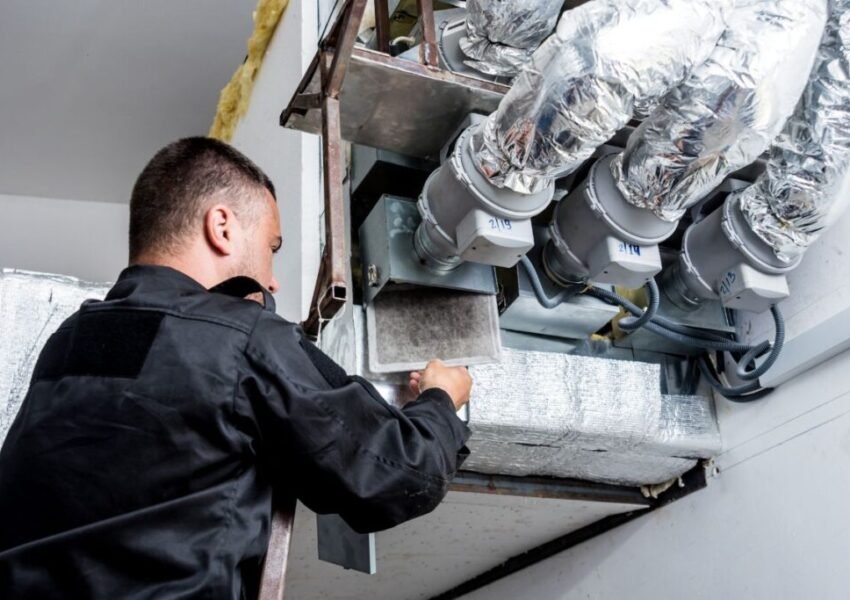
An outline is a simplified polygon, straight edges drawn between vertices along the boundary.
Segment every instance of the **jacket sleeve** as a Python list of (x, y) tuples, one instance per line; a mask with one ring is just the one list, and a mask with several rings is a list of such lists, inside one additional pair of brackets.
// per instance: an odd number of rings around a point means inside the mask
[(389, 405), (369, 382), (348, 375), (328, 357), (303, 338), (299, 329), (281, 320), (268, 321), (254, 334), (246, 352), (250, 372), (242, 379), (242, 395), (248, 400), (259, 437), (259, 449), (276, 485), (295, 495), (316, 513), (338, 513), (355, 531), (370, 532), (388, 528), (433, 510), (445, 496), (450, 481), (468, 452), (464, 444), (470, 432), (456, 414), (448, 393), (437, 389), (428, 390), (401, 410)]

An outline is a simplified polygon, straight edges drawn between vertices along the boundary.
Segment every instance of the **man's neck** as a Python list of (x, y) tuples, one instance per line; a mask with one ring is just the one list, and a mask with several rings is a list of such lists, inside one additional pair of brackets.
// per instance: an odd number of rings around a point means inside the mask
[(206, 288), (210, 288), (222, 281), (221, 276), (212, 269), (203, 267), (203, 261), (197, 261), (175, 256), (147, 253), (135, 257), (130, 261), (130, 265), (142, 265), (163, 266), (171, 268), (180, 272), (190, 277), (202, 285)]

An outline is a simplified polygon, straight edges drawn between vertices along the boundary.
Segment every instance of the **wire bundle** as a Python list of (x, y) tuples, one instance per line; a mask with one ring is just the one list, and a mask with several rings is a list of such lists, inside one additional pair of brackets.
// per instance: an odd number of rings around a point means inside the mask
[[(718, 334), (698, 330), (657, 315), (660, 304), (660, 291), (654, 279), (650, 279), (645, 286), (648, 297), (647, 309), (643, 309), (624, 297), (611, 291), (593, 286), (586, 288), (583, 293), (624, 309), (632, 316), (623, 317), (619, 324), (621, 329), (630, 333), (642, 328), (675, 343), (707, 351), (698, 358), (698, 366), (701, 373), (715, 390), (728, 399), (737, 402), (749, 402), (763, 397), (772, 390), (768, 388), (762, 388), (758, 380), (776, 361), (783, 348), (785, 336), (785, 325), (783, 317), (777, 305), (770, 307), (776, 329), (773, 343), (765, 341), (753, 346), (735, 341)], [(553, 308), (565, 300), (568, 295), (568, 289), (553, 297), (547, 296), (534, 266), (526, 256), (520, 261), (529, 279), (540, 304), (546, 308)], [(726, 384), (720, 370), (710, 358), (712, 352), (717, 353), (716, 363), (721, 364), (724, 351), (738, 356), (734, 374), (745, 383), (734, 385)], [(767, 355), (760, 365), (755, 366), (756, 359)]]

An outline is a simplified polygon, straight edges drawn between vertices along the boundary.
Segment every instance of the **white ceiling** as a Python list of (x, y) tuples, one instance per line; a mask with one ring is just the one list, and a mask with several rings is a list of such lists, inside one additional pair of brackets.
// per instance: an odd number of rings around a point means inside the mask
[(369, 599), (392, 600), (426, 600), (450, 589), (500, 564), (509, 558), (610, 515), (645, 507), (640, 505), (459, 492), (450, 492), (434, 512), (376, 535), (377, 574), (371, 576), (317, 560), (316, 515), (299, 504), (296, 516), (291, 552), (287, 568), (285, 597), (289, 600), (358, 600)]
[(181, 136), (206, 134), (214, 115), (219, 92), (245, 57), (255, 0), (75, 0), (69, 3), (52, 0), (5, 0), (0, 3), (0, 194), (7, 194), (117, 202), (127, 202), (135, 177), (156, 149)]

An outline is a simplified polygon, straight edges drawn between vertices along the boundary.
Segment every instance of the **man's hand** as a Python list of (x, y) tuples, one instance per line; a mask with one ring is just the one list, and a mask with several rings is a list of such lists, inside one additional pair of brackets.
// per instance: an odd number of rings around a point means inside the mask
[(466, 367), (448, 367), (441, 361), (436, 359), (429, 362), (424, 370), (420, 372), (411, 372), (409, 384), (411, 390), (415, 395), (432, 388), (438, 388), (447, 392), (455, 406), (457, 411), (468, 402), (473, 382)]

